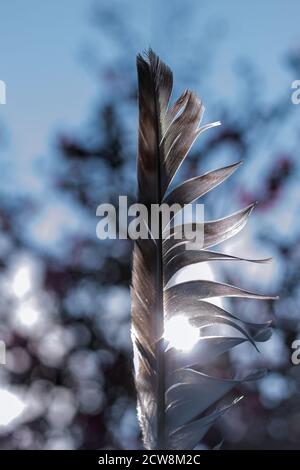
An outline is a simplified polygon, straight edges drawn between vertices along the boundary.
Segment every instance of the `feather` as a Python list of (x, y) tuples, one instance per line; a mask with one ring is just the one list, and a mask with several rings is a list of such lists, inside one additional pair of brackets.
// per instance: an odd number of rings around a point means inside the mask
[[(202, 230), (204, 234), (203, 246), (187, 246), (192, 242), (184, 237), (178, 241), (176, 234), (183, 227), (175, 225), (173, 220), (166, 226), (159, 212), (157, 221), (141, 219), (150, 237), (134, 241), (131, 296), (132, 300), (132, 334), (138, 415), (145, 447), (149, 449), (191, 449), (195, 447), (218, 418), (238, 402), (238, 398), (228, 405), (219, 407), (218, 403), (224, 396), (243, 380), (226, 380), (208, 375), (203, 371), (221, 355), (247, 341), (257, 348), (256, 343), (270, 338), (270, 322), (258, 324), (246, 322), (219, 307), (205, 301), (212, 297), (236, 297), (258, 299), (268, 299), (274, 297), (265, 296), (234, 286), (202, 279), (170, 285), (169, 280), (181, 269), (192, 264), (217, 260), (263, 262), (269, 260), (251, 260), (206, 250), (210, 247), (220, 243), (239, 232), (245, 225), (254, 205), (253, 204), (222, 219), (201, 223), (192, 223), (190, 228)], [(144, 205), (150, 213), (152, 205), (190, 204), (223, 182), (239, 167), (241, 162), (190, 179), (170, 190), (170, 185), (194, 142), (201, 133), (220, 124), (219, 122), (200, 126), (204, 111), (204, 105), (193, 92), (187, 90), (170, 106), (173, 81), (172, 71), (150, 50), (145, 56), (137, 56), (139, 115), (138, 152), (137, 172), (138, 178), (137, 202)], [(190, 326), (202, 333), (190, 351), (183, 353), (165, 340), (164, 335), (166, 323), (176, 316), (184, 318)], [(204, 333), (207, 326), (229, 325), (236, 335), (231, 337), (222, 334), (208, 335)], [(255, 380), (262, 376), (260, 372), (247, 375), (243, 381)], [(172, 216), (179, 212), (180, 206)]]

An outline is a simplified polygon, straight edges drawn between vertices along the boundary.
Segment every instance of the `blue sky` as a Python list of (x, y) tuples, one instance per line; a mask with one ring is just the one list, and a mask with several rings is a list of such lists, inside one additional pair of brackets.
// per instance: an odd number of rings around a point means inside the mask
[[(180, 83), (180, 72), (184, 72), (188, 55), (199, 56), (199, 63), (203, 60), (202, 53), (209, 49), (208, 41), (215, 41), (213, 66), (209, 71), (210, 77), (203, 89), (197, 90), (206, 102), (226, 99), (234, 101), (236, 94), (235, 62), (242, 57), (254, 62), (264, 87), (264, 98), (272, 100), (275, 96), (290, 93), (291, 79), (283, 66), (283, 55), (290, 48), (300, 48), (300, 34), (299, 30), (300, 4), (297, 0), (264, 2), (257, 0), (246, 2), (235, 0), (187, 0), (183, 2), (151, 0), (113, 0), (68, 0), (45, 2), (37, 0), (7, 0), (1, 4), (0, 47), (0, 79), (7, 83), (7, 104), (0, 107), (0, 124), (4, 124), (7, 134), (7, 145), (0, 151), (3, 180), (2, 188), (14, 193), (24, 192), (44, 198), (44, 210), (52, 210), (58, 196), (49, 192), (50, 182), (47, 178), (47, 170), (53, 163), (53, 149), (51, 145), (58, 130), (78, 127), (91, 115), (94, 99), (105, 95), (105, 91), (85, 65), (84, 53), (91, 47), (103, 67), (121, 57), (130, 64), (130, 74), (135, 77), (134, 58), (135, 53), (151, 45), (176, 72), (178, 88), (201, 84), (201, 69), (194, 72), (194, 83)], [(93, 8), (95, 4), (107, 10), (120, 13), (121, 22), (134, 39), (133, 44), (124, 43), (119, 49), (112, 41), (109, 27), (97, 30), (93, 24)], [(60, 221), (66, 208), (64, 202), (60, 200), (61, 210), (57, 216)]]
[[(195, 12), (183, 27), (186, 32), (183, 40), (178, 25), (178, 17), (166, 27), (167, 20), (176, 2), (168, 1), (109, 1), (71, 0), (44, 2), (37, 0), (10, 0), (1, 3), (0, 50), (0, 78), (7, 83), (7, 105), (0, 108), (0, 116), (8, 132), (9, 144), (3, 156), (10, 164), (20, 185), (32, 190), (40, 185), (35, 178), (32, 163), (38, 155), (45, 155), (49, 149), (49, 141), (54, 132), (62, 126), (78, 125), (86, 118), (89, 105), (97, 93), (95, 81), (84, 65), (82, 58), (84, 49), (88, 43), (97, 48), (99, 37), (91, 24), (93, 4), (123, 9), (128, 27), (137, 32), (136, 51), (145, 48), (149, 44), (166, 58), (174, 68), (178, 67), (178, 56), (184, 61), (184, 54), (197, 54), (194, 41), (204, 28), (216, 28), (216, 34), (223, 20), (229, 31), (216, 48), (217, 57), (211, 77), (211, 84), (221, 97), (234, 95), (233, 63), (239, 56), (254, 60), (266, 82), (266, 94), (279, 92), (290, 85), (290, 78), (286, 75), (282, 66), (282, 57), (287, 48), (300, 46), (300, 36), (298, 20), (300, 13), (300, 4), (296, 0), (264, 2), (257, 0), (245, 3), (237, 0), (211, 1), (187, 0), (184, 4), (187, 10), (191, 9)], [(101, 50), (98, 55), (105, 61), (110, 54), (108, 37), (105, 51)], [(18, 166), (12, 165), (15, 160)]]

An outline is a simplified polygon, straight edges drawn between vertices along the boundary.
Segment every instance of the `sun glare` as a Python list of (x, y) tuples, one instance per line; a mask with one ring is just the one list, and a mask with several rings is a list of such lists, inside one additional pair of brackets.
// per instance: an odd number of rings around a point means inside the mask
[(22, 414), (25, 408), (25, 405), (21, 399), (16, 396), (16, 395), (9, 391), (4, 389), (0, 389), (0, 426), (7, 426)]
[(24, 304), (20, 306), (17, 312), (17, 319), (19, 323), (23, 326), (28, 328), (32, 327), (38, 322), (39, 318), (39, 311), (35, 308), (29, 305)]
[(12, 286), (13, 291), (15, 295), (19, 298), (23, 297), (26, 293), (28, 293), (31, 288), (31, 277), (29, 268), (26, 266), (21, 266), (17, 271), (13, 279)]
[(170, 344), (170, 345), (179, 350), (186, 351), (190, 350), (195, 345), (199, 338), (199, 330), (195, 328), (191, 325), (186, 317), (178, 315), (173, 317), (165, 323), (164, 337)]

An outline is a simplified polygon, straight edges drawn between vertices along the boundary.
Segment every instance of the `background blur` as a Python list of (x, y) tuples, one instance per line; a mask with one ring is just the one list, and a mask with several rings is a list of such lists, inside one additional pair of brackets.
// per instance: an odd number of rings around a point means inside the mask
[(175, 80), (174, 96), (188, 87), (196, 91), (206, 105), (205, 122), (221, 119), (223, 125), (206, 133), (196, 144), (181, 171), (182, 177), (191, 176), (243, 159), (245, 164), (225, 183), (205, 198), (206, 219), (221, 217), (256, 200), (260, 201), (245, 230), (221, 248), (237, 255), (252, 257), (274, 256), (272, 265), (251, 265), (214, 262), (215, 276), (220, 280), (253, 290), (281, 296), (277, 302), (231, 301), (230, 309), (248, 320), (274, 320), (275, 328), (272, 339), (257, 352), (246, 346), (231, 353), (231, 361), (236, 368), (263, 366), (270, 369), (269, 375), (256, 384), (242, 387), (247, 397), (211, 430), (203, 445), (211, 447), (225, 435), (223, 448), (300, 448), (300, 367), (291, 364), (291, 344), (300, 334), (299, 310), (300, 300), (300, 225), (297, 212), (300, 208), (299, 163), (300, 107), (291, 103), (291, 82), (300, 78), (300, 2), (277, 0), (271, 2), (207, 1), (69, 0), (48, 2), (11, 0), (1, 3), (0, 50), (0, 79), (6, 81), (7, 105), (0, 105), (0, 264), (0, 340), (6, 341), (7, 365), (0, 365), (0, 448), (5, 449), (56, 449), (137, 448), (141, 446), (135, 411), (135, 395), (132, 376), (132, 353), (130, 339), (130, 301), (129, 297), (131, 244), (127, 241), (102, 242), (96, 238), (96, 208), (99, 203), (117, 201), (118, 195), (127, 195), (134, 200), (137, 118), (135, 55), (150, 46), (173, 68)]

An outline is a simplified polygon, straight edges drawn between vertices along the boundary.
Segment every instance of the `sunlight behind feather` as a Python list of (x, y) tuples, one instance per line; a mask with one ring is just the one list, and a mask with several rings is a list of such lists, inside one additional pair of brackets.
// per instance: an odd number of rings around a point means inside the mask
[(169, 320), (165, 322), (165, 326), (164, 337), (170, 344), (170, 345), (179, 350), (185, 351), (189, 351), (195, 345), (199, 338), (199, 329), (195, 328), (191, 325), (186, 317), (179, 315), (173, 317)]
[[(183, 268), (176, 273), (174, 277), (169, 284), (169, 286), (177, 284), (194, 280), (204, 280), (215, 281), (216, 279), (215, 273), (213, 267), (207, 262), (202, 262), (204, 263), (193, 264)], [(205, 299), (206, 301), (214, 304), (222, 308), (223, 306), (223, 300), (219, 296), (214, 298), (209, 298)]]
[[(182, 315), (178, 315), (165, 322), (165, 327), (164, 338), (169, 342), (171, 346), (179, 350), (187, 352), (191, 350), (197, 342), (200, 336), (200, 330), (192, 326), (186, 317)], [(179, 273), (177, 273), (173, 281), (175, 284), (180, 283), (200, 279), (198, 278), (214, 281), (215, 277), (212, 267), (207, 263), (198, 263), (200, 264), (191, 265), (182, 269)], [(219, 298), (206, 299), (207, 302), (211, 302), (218, 306), (222, 307), (222, 300)]]

